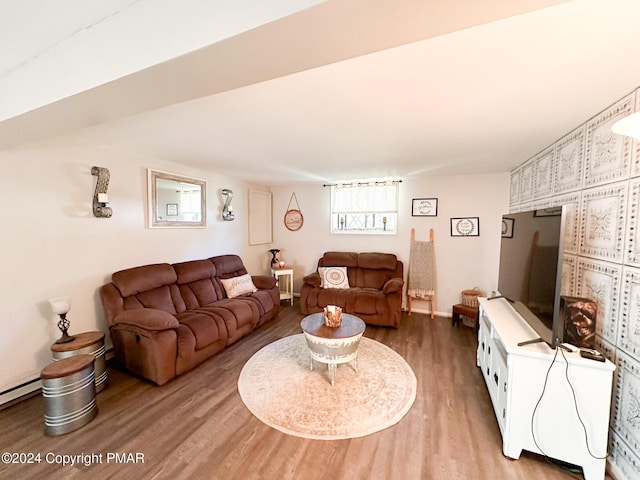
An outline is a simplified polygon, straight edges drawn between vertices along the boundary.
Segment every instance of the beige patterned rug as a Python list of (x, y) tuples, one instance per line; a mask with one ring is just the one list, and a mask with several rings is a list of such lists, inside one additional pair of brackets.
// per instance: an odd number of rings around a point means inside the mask
[(261, 349), (244, 365), (238, 380), (238, 390), (245, 405), (261, 421), (282, 432), (304, 438), (329, 440), (361, 437), (384, 429), (398, 423), (409, 410), (415, 400), (417, 382), (414, 372), (399, 354), (379, 342), (363, 337), (358, 350), (357, 374), (352, 364), (338, 365), (335, 377), (335, 385), (331, 387), (327, 365), (315, 362), (312, 372), (309, 367), (310, 359), (303, 334), (296, 334), (279, 340)]

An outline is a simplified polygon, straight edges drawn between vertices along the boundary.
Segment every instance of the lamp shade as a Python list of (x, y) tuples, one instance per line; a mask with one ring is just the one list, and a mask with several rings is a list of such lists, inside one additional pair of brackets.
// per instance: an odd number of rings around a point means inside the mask
[(611, 129), (614, 133), (618, 134), (632, 137), (640, 141), (640, 112), (638, 112), (627, 116), (619, 120), (612, 125)]
[(48, 300), (52, 310), (54, 313), (59, 315), (66, 314), (70, 309), (70, 299), (67, 297), (56, 297)]

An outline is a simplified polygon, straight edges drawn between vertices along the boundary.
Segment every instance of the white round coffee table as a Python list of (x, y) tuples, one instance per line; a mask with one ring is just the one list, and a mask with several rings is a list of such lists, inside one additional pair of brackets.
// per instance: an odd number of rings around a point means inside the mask
[(329, 371), (331, 386), (335, 381), (335, 371), (338, 364), (353, 362), (354, 369), (357, 373), (357, 353), (359, 342), (365, 330), (366, 325), (359, 317), (343, 313), (341, 326), (334, 328), (324, 325), (322, 312), (306, 316), (300, 323), (306, 340), (310, 355), (310, 369), (313, 370), (313, 360), (327, 364)]

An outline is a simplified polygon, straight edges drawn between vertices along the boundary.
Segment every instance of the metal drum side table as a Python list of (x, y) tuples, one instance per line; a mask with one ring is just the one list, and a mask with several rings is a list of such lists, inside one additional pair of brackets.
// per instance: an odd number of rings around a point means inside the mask
[(341, 327), (326, 327), (323, 320), (323, 313), (316, 313), (306, 317), (300, 322), (308, 347), (311, 359), (310, 368), (313, 369), (313, 360), (327, 364), (329, 371), (331, 385), (334, 385), (336, 368), (338, 364), (353, 362), (355, 371), (357, 372), (357, 353), (360, 340), (366, 328), (364, 321), (353, 315), (343, 313)]
[(107, 377), (105, 362), (104, 333), (100, 331), (93, 331), (74, 335), (75, 339), (69, 342), (60, 344), (56, 343), (51, 345), (52, 356), (54, 360), (58, 360), (82, 354), (90, 354), (94, 356), (95, 360), (94, 368), (95, 374), (96, 393), (101, 391), (106, 387)]
[(42, 387), (42, 392), (45, 402), (44, 422), (46, 435), (56, 436), (71, 432), (85, 425), (95, 418), (98, 410), (95, 398), (94, 356), (89, 354), (81, 354), (50, 363), (41, 371)]

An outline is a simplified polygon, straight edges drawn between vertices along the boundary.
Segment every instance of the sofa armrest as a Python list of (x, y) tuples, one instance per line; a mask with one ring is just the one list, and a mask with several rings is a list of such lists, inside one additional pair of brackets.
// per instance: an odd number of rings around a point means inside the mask
[(122, 324), (136, 326), (148, 330), (153, 330), (157, 331), (178, 328), (179, 324), (178, 320), (172, 315), (167, 312), (161, 310), (148, 308), (127, 310), (117, 315), (113, 321), (113, 325)]
[(303, 279), (303, 283), (307, 284), (314, 287), (320, 287), (321, 285), (321, 280), (320, 276), (318, 272), (313, 272), (313, 273), (306, 275)]
[(252, 275), (251, 277), (254, 284), (258, 289), (264, 290), (268, 290), (275, 287), (277, 283), (277, 281), (275, 277), (264, 275)]
[(402, 291), (404, 283), (401, 278), (392, 278), (387, 281), (384, 285), (382, 290), (385, 295), (388, 294), (400, 291)]

